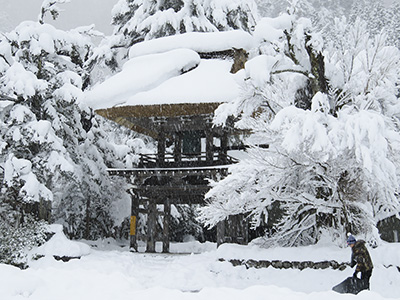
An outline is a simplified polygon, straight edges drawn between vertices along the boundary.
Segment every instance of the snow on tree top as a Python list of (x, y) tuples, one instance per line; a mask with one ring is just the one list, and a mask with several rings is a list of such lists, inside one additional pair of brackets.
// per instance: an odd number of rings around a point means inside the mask
[(233, 48), (240, 49), (249, 50), (256, 46), (253, 36), (246, 32), (241, 30), (231, 30), (233, 31), (217, 32), (192, 32), (150, 40), (135, 44), (130, 48), (129, 55), (130, 58), (149, 54), (165, 52), (171, 50), (181, 48), (187, 48), (195, 51), (199, 53), (207, 53), (228, 50)]

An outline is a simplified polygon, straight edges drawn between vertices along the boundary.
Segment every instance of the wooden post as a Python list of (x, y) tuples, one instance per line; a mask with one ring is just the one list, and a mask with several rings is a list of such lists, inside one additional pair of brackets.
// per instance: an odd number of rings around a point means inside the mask
[(174, 135), (174, 141), (175, 145), (174, 150), (174, 156), (175, 164), (178, 166), (180, 166), (182, 159), (182, 134), (177, 132)]
[(131, 193), (131, 209), (130, 230), (130, 251), (138, 251), (137, 238), (137, 225), (139, 206), (139, 200), (137, 196), (135, 194)]
[(155, 247), (156, 241), (155, 237), (156, 233), (157, 209), (156, 202), (152, 200), (148, 200), (148, 208), (147, 229), (147, 243), (146, 252), (155, 253)]
[(206, 130), (206, 157), (207, 165), (212, 165), (213, 163), (214, 152), (213, 141), (213, 136), (211, 130), (207, 129), (209, 130)]
[(221, 221), (217, 224), (217, 247), (218, 247), (225, 242), (225, 220)]
[(249, 223), (248, 218), (245, 217), (245, 215), (243, 215), (243, 221), (242, 225), (243, 235), (243, 242), (242, 240), (243, 245), (247, 245), (249, 241)]
[(171, 204), (169, 199), (167, 198), (164, 202), (164, 208), (163, 227), (163, 253), (169, 253), (169, 248), (170, 244), (169, 237), (169, 225), (171, 210)]
[(221, 148), (220, 152), (221, 156), (220, 159), (222, 164), (226, 164), (227, 162), (227, 156), (228, 140), (228, 136), (227, 132), (224, 131), (223, 135), (221, 137)]
[(165, 146), (166, 141), (165, 134), (162, 128), (158, 135), (157, 144), (157, 163), (159, 167), (160, 167), (164, 166), (165, 162), (165, 158), (166, 144)]

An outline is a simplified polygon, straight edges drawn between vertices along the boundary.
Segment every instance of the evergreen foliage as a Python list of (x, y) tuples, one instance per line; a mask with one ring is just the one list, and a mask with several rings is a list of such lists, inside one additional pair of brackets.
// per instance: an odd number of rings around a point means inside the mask
[(217, 0), (199, 1), (165, 0), (161, 1), (125, 0), (121, 0), (114, 8), (113, 23), (115, 26), (115, 33), (119, 33), (123, 34), (129, 46), (141, 41), (188, 32), (208, 32), (240, 29), (250, 32), (252, 27), (255, 26), (255, 17), (256, 9), (255, 4), (251, 1), (229, 1)]
[(0, 217), (0, 263), (9, 264), (22, 268), (26, 268), (29, 257), (28, 256), (29, 250), (42, 244), (46, 241), (46, 227), (45, 223), (36, 221), (30, 217), (26, 218), (26, 222), (17, 228), (10, 226), (6, 226), (9, 220), (9, 216), (4, 216), (1, 212)]
[[(67, 235), (72, 238), (83, 238), (92, 239), (104, 237), (115, 236), (117, 227), (122, 223), (129, 211), (126, 207), (129, 200), (123, 180), (113, 180), (107, 175), (106, 168), (132, 166), (136, 160), (136, 152), (144, 144), (135, 142), (136, 136), (132, 133), (122, 138), (116, 143), (117, 137), (122, 131), (101, 118), (94, 116), (93, 112), (78, 101), (89, 78), (89, 74), (85, 69), (85, 62), (90, 55), (93, 47), (91, 39), (96, 34), (91, 27), (82, 28), (66, 32), (57, 29), (50, 25), (27, 21), (22, 23), (14, 30), (4, 35), (0, 41), (0, 90), (1, 96), (0, 117), (0, 165), (2, 169), (0, 204), (2, 217), (1, 225), (3, 230), (30, 233), (22, 236), (21, 249), (35, 245), (40, 240), (32, 232), (42, 233), (44, 224), (41, 220), (63, 224)], [(16, 257), (10, 257), (10, 262), (18, 262), (22, 255), (14, 246), (16, 237), (12, 235), (4, 235), (4, 251), (15, 252)]]

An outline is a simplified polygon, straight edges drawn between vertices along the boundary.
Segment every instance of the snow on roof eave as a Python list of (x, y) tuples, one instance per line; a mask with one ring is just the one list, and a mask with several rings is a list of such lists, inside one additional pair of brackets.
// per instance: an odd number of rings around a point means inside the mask
[(188, 117), (200, 115), (212, 115), (221, 102), (217, 102), (213, 103), (185, 103), (165, 104), (143, 105), (119, 106), (105, 109), (101, 109), (94, 111), (99, 115), (116, 123), (129, 129), (151, 137), (156, 138), (158, 134), (152, 127), (148, 127), (141, 123), (141, 121), (137, 122), (139, 120), (143, 120), (144, 118), (163, 117), (169, 118), (176, 117), (188, 116)]
[(241, 30), (231, 30), (233, 31), (213, 32), (192, 32), (176, 35), (159, 38), (138, 43), (132, 46), (129, 51), (129, 57), (132, 58), (144, 55), (164, 52), (180, 48), (185, 48), (193, 50), (199, 53), (208, 53), (229, 50), (234, 48), (239, 49), (243, 49), (247, 51), (255, 47), (256, 43), (254, 37), (250, 34)]

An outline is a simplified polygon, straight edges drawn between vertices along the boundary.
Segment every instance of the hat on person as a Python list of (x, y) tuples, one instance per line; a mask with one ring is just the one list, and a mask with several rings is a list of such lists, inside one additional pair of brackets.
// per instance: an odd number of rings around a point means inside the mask
[(357, 243), (356, 242), (356, 240), (354, 236), (353, 235), (349, 235), (347, 240), (347, 244), (349, 245)]

